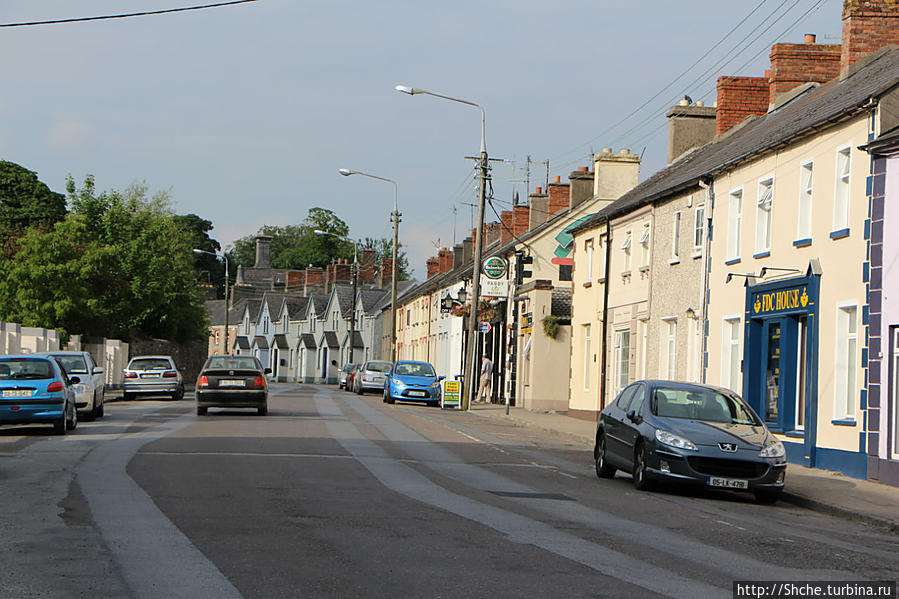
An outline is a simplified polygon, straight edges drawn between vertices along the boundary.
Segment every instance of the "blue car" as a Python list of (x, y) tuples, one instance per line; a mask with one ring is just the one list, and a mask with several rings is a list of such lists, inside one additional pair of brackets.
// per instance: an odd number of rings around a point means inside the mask
[(36, 423), (52, 425), (55, 433), (61, 435), (76, 428), (77, 424), (76, 398), (73, 386), (81, 381), (78, 376), (68, 377), (58, 362), (54, 358), (30, 355), (0, 356), (0, 424), (25, 424)]
[(385, 381), (383, 401), (392, 405), (396, 400), (425, 402), (431, 405), (440, 405), (441, 387), (440, 383), (445, 377), (436, 375), (434, 367), (427, 362), (409, 361), (397, 361), (390, 370)]

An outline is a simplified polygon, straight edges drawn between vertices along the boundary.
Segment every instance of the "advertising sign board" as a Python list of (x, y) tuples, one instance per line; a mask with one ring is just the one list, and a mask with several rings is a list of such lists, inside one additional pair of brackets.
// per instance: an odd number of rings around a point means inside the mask
[(442, 381), (443, 387), (441, 397), (441, 408), (457, 409), (461, 409), (462, 386), (462, 382), (457, 380), (446, 380)]

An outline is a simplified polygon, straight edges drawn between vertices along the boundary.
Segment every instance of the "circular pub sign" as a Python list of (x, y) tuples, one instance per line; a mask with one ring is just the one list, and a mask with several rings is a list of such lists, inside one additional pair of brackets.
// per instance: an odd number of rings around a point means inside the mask
[(507, 262), (502, 258), (497, 256), (493, 256), (486, 259), (483, 263), (483, 272), (489, 279), (500, 279), (506, 276)]

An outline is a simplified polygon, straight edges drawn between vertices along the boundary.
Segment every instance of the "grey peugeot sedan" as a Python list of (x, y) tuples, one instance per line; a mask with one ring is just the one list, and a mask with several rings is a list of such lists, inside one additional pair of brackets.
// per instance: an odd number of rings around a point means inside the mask
[(785, 447), (770, 432), (751, 407), (732, 391), (704, 385), (658, 380), (646, 380), (632, 383), (623, 389), (612, 403), (603, 410), (598, 421), (594, 451), (596, 473), (601, 478), (612, 478), (617, 470), (631, 473), (636, 487), (641, 490), (649, 489), (657, 482), (666, 481), (753, 492), (758, 502), (775, 502), (784, 486), (786, 467)]

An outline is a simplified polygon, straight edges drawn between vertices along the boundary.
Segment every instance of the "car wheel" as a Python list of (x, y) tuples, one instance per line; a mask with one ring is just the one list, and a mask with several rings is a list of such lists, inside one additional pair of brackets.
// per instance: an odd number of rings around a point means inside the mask
[(93, 407), (91, 415), (93, 419), (99, 418), (103, 416), (103, 398), (101, 393), (99, 400), (95, 391)]
[(636, 448), (634, 458), (633, 479), (635, 487), (639, 490), (644, 491), (650, 490), (652, 485), (649, 479), (647, 470), (645, 446), (642, 443)]
[(595, 461), (595, 467), (596, 473), (599, 478), (613, 478), (617, 469), (607, 463), (606, 456), (606, 444), (604, 434), (600, 433), (597, 437), (597, 439), (594, 451)]
[(78, 420), (78, 413), (73, 404), (72, 409), (72, 413), (71, 418), (67, 419), (65, 426), (66, 430), (71, 431), (75, 430), (77, 428)]
[(263, 416), (267, 415), (267, 406), (263, 406), (258, 408), (258, 414), (259, 416)]
[(198, 406), (196, 410), (198, 416), (205, 416), (207, 413), (207, 408)]
[(172, 394), (172, 400), (177, 401), (178, 401), (182, 400), (184, 395), (184, 391), (183, 387), (179, 387), (177, 391)]
[(394, 404), (395, 403), (395, 399), (392, 395), (388, 389), (385, 393), (386, 397), (386, 403), (390, 404)]
[(103, 394), (101, 394), (100, 401), (99, 405), (95, 407), (95, 413), (97, 418), (102, 418), (105, 414), (105, 403), (104, 399)]
[(130, 393), (126, 391), (123, 391), (123, 395), (122, 397), (123, 401), (128, 401), (133, 400), (133, 394)]
[(763, 490), (758, 490), (754, 491), (755, 498), (758, 503), (767, 504), (771, 504), (775, 503), (778, 499), (780, 495), (781, 491), (779, 490), (773, 490), (765, 489)]
[(67, 421), (65, 411), (64, 409), (63, 412), (59, 419), (53, 423), (53, 429), (55, 435), (65, 435), (67, 430)]

